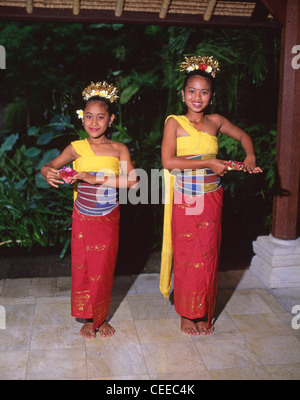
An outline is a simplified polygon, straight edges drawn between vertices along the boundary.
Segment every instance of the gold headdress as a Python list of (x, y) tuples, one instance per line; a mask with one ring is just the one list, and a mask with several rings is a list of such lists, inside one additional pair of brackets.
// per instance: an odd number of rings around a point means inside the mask
[(109, 84), (105, 81), (101, 82), (97, 82), (96, 85), (93, 81), (87, 88), (86, 87), (82, 93), (83, 98), (87, 101), (90, 98), (94, 96), (98, 96), (103, 97), (107, 99), (112, 103), (116, 101), (118, 99), (117, 92), (117, 88), (110, 84)]
[[(109, 84), (105, 81), (101, 82), (96, 82), (98, 83), (91, 82), (91, 84), (84, 89), (82, 93), (83, 98), (87, 101), (88, 100), (92, 97), (95, 96), (103, 97), (109, 100), (111, 103), (116, 102), (119, 97), (117, 95), (117, 88), (115, 87), (111, 84)], [(83, 110), (77, 110), (78, 118), (82, 119), (83, 117)]]
[(191, 57), (185, 57), (185, 62), (181, 63), (180, 68), (181, 66), (181, 71), (185, 71), (190, 72), (196, 70), (202, 70), (210, 74), (214, 77), (215, 77), (217, 71), (219, 71), (219, 64), (217, 60), (213, 60), (213, 56), (207, 57), (198, 56), (195, 56)]

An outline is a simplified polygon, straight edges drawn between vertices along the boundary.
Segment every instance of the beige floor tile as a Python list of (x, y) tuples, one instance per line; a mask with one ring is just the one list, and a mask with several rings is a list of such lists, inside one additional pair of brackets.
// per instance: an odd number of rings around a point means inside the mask
[(24, 330), (25, 328), (31, 326), (33, 322), (35, 313), (35, 309), (36, 305), (34, 304), (7, 304), (9, 305), (5, 305), (6, 317), (6, 327), (17, 326), (22, 326)]
[(169, 319), (167, 318), (179, 319), (179, 317), (175, 310), (174, 306), (169, 301), (165, 301), (162, 295), (155, 295), (151, 296), (145, 296), (142, 298), (128, 297), (129, 306), (134, 320), (157, 319)]
[(242, 336), (238, 329), (231, 318), (231, 317), (223, 313), (218, 318), (214, 323), (214, 332), (212, 335), (206, 336), (201, 335), (192, 337), (193, 341), (204, 341), (225, 340), (231, 340), (231, 338), (236, 337), (242, 337)]
[(71, 311), (70, 298), (66, 297), (54, 297), (50, 298), (37, 298), (36, 309), (35, 311), (34, 324), (39, 325), (64, 324), (74, 323), (75, 319), (71, 315)]
[(247, 337), (247, 340), (251, 346), (254, 351), (263, 363), (264, 365), (283, 364), (287, 364), (300, 363), (300, 343), (298, 339), (293, 336), (274, 336), (272, 337)]
[(29, 296), (36, 297), (50, 297), (55, 295), (56, 291), (56, 278), (33, 278), (31, 284), (29, 291)]
[(136, 276), (135, 275), (134, 283), (134, 287), (137, 293), (143, 294), (154, 293), (158, 293), (160, 292), (159, 287), (159, 281), (160, 279), (159, 274), (155, 273), (153, 274), (143, 274)]
[(226, 368), (237, 368), (256, 367), (262, 365), (259, 359), (248, 344), (239, 333), (231, 335), (230, 339), (217, 340), (213, 339), (213, 335), (210, 337), (203, 337), (203, 340), (195, 341), (195, 344), (208, 370), (212, 370)]
[(286, 326), (282, 323), (278, 317), (274, 314), (268, 313), (270, 314), (253, 314), (230, 316), (240, 331), (243, 335), (252, 337), (265, 336), (287, 336), (291, 334)]
[(26, 369), (28, 357), (28, 351), (4, 351), (0, 353), (0, 380), (24, 380), (26, 375)]
[(300, 380), (300, 363), (296, 364), (276, 365), (266, 366), (266, 368), (274, 380)]
[(187, 372), (196, 371), (200, 374), (205, 372), (206, 370), (205, 366), (193, 342), (176, 342), (174, 343), (159, 343), (143, 344), (142, 348), (149, 374), (159, 374), (180, 373), (183, 375)]
[(158, 320), (141, 320), (135, 321), (136, 330), (141, 344), (156, 343), (161, 343), (182, 342), (191, 341), (192, 337), (181, 332), (179, 318), (178, 320), (168, 319), (162, 319)]
[(270, 313), (273, 312), (272, 311), (259, 295), (255, 294), (240, 294), (240, 292), (235, 292), (226, 305), (226, 310), (230, 315), (245, 314)]
[(4, 287), (2, 291), (2, 297), (10, 297), (14, 298), (28, 297), (31, 284), (31, 278), (21, 278), (19, 279), (7, 279), (5, 282)]
[(133, 320), (132, 314), (129, 305), (127, 298), (125, 298), (122, 296), (116, 295), (112, 297), (111, 305), (109, 314), (107, 319), (112, 323), (116, 321), (120, 321)]
[[(7, 326), (6, 329), (0, 329), (0, 352), (15, 351), (28, 351), (31, 340), (32, 326), (28, 325), (24, 325), (20, 326)], [(1, 359), (1, 354), (0, 357)]]
[(87, 354), (87, 362), (88, 378), (91, 379), (95, 378), (98, 379), (108, 377), (140, 375), (144, 375), (148, 373), (140, 345), (128, 346), (119, 346), (107, 345), (102, 347), (93, 346), (89, 346), (86, 348)]
[(78, 347), (84, 354), (85, 350), (85, 343), (83, 338), (79, 334), (81, 327), (79, 323), (77, 328), (74, 324), (48, 324), (46, 325), (34, 325), (32, 332), (31, 347), (30, 345), (31, 350), (40, 350), (61, 349), (65, 349)]
[(270, 380), (271, 376), (268, 372), (265, 367), (261, 366), (262, 367), (258, 367), (244, 368), (227, 368), (216, 370), (211, 370), (209, 373), (213, 380)]
[(85, 379), (87, 378), (85, 354), (86, 353), (77, 347), (71, 349), (35, 350), (31, 350), (28, 360), (26, 379), (31, 380), (54, 380)]

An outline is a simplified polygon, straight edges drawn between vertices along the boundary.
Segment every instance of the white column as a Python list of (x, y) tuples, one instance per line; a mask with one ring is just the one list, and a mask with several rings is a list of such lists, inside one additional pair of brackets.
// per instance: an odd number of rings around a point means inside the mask
[(295, 240), (283, 240), (275, 238), (271, 234), (268, 236), (260, 236), (253, 243), (253, 248), (255, 255), (252, 259), (250, 267), (250, 271), (268, 288), (296, 287), (300, 286), (300, 237)]

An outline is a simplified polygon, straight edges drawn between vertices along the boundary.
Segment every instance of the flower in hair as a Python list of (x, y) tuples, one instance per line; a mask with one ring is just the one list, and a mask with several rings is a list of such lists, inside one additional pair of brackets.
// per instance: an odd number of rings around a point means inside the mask
[(217, 60), (213, 60), (213, 56), (207, 57), (198, 56), (194, 56), (192, 57), (185, 57), (185, 62), (181, 63), (180, 68), (181, 66), (181, 71), (185, 71), (190, 72), (196, 70), (201, 70), (206, 72), (210, 74), (214, 77), (215, 77), (217, 71), (219, 71), (219, 64)]
[(78, 114), (78, 118), (81, 119), (83, 119), (83, 110), (79, 109), (81, 110), (77, 110), (76, 113)]

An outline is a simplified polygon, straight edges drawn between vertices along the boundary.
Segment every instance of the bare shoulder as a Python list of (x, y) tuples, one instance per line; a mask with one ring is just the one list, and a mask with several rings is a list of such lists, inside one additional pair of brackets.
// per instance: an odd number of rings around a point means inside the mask
[(208, 130), (210, 134), (217, 136), (217, 135), (221, 128), (223, 124), (223, 116), (215, 113), (216, 114), (210, 114), (206, 116), (206, 117), (208, 121)]
[(119, 159), (130, 158), (130, 155), (128, 147), (123, 143), (121, 142), (116, 142), (112, 141), (111, 144), (112, 147), (114, 151), (114, 153), (118, 154), (118, 157)]
[(223, 121), (224, 121), (224, 117), (222, 115), (215, 113), (216, 114), (211, 114), (207, 115), (207, 119), (217, 125), (221, 126)]
[(128, 150), (127, 146), (123, 143), (121, 142), (117, 142), (111, 141), (111, 144), (113, 148), (119, 151), (124, 151)]

